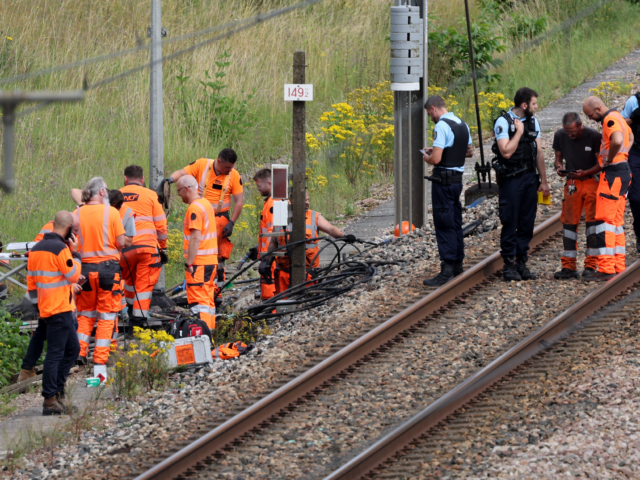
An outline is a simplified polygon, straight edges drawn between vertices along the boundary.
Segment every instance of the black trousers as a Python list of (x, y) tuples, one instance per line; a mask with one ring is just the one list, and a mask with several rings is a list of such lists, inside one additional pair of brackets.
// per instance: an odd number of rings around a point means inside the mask
[(522, 257), (527, 255), (533, 234), (537, 209), (537, 190), (540, 184), (537, 173), (532, 171), (520, 174), (514, 177), (503, 179), (499, 189), (499, 215), (502, 226), (500, 243), (502, 256), (510, 257)]
[(633, 228), (636, 238), (637, 245), (640, 245), (639, 238), (640, 240), (640, 148), (634, 145), (629, 152), (629, 159), (628, 161), (632, 176), (630, 188), (629, 188), (627, 197), (633, 216)]
[(432, 182), (432, 198), (433, 218), (440, 259), (444, 262), (452, 264), (463, 262), (464, 257), (464, 247), (462, 225), (462, 206), (460, 200), (462, 189), (461, 183), (444, 186), (436, 182)]
[(70, 371), (80, 351), (79, 341), (77, 335), (77, 322), (73, 315), (70, 311), (54, 315), (45, 319), (47, 326), (47, 351), (43, 367), (43, 389), (42, 394), (45, 399), (52, 397), (63, 390)]
[(38, 325), (36, 329), (33, 333), (25, 356), (23, 360), (21, 368), (26, 370), (30, 370), (35, 366), (43, 351), (45, 342), (47, 338), (47, 323), (41, 317), (38, 321)]

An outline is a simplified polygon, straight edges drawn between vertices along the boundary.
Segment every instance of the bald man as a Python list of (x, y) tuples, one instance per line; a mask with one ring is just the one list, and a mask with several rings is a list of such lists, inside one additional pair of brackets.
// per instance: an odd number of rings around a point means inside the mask
[(586, 280), (604, 281), (625, 270), (625, 259), (624, 213), (626, 205), (626, 197), (631, 181), (631, 173), (628, 163), (628, 153), (633, 143), (633, 135), (629, 126), (619, 112), (609, 109), (599, 97), (591, 96), (583, 102), (583, 112), (592, 120), (602, 123), (602, 140), (598, 160), (599, 164), (585, 172), (578, 170), (577, 175), (588, 175), (597, 173), (602, 170), (597, 190), (595, 222), (591, 226), (587, 225), (587, 235), (595, 234), (595, 245), (588, 245), (587, 255), (598, 255), (598, 272)]

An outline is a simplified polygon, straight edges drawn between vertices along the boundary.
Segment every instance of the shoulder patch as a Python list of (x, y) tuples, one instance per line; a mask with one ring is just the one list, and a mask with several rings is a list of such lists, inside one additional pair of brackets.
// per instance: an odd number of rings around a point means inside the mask
[(241, 177), (239, 180), (240, 185), (243, 185), (243, 182)]
[(613, 120), (609, 120), (607, 124), (608, 127), (612, 127), (615, 123)]
[(433, 135), (433, 139), (434, 141), (437, 137), (437, 132), (438, 131), (434, 130)]
[(498, 129), (498, 134), (501, 134), (503, 132), (503, 128), (502, 126), (498, 126), (497, 131)]
[(270, 213), (273, 214), (273, 205), (270, 209)]
[(190, 219), (191, 217), (192, 222), (194, 219), (195, 221), (197, 217), (196, 213), (192, 213)]
[(66, 262), (66, 264), (68, 267), (72, 267), (73, 265), (73, 261), (72, 259), (68, 259)]

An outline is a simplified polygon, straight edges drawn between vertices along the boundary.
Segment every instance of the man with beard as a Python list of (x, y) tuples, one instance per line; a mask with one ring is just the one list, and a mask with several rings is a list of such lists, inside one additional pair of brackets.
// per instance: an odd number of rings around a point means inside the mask
[(502, 225), (501, 240), (501, 254), (504, 261), (503, 277), (506, 281), (532, 280), (537, 276), (530, 272), (527, 266), (529, 244), (533, 235), (537, 206), (537, 192), (542, 192), (546, 198), (550, 193), (547, 183), (543, 152), (539, 144), (540, 128), (538, 121), (533, 115), (538, 106), (537, 101), (538, 93), (524, 86), (516, 92), (514, 99), (514, 107), (500, 116), (495, 122), (494, 127), (495, 140), (492, 149), (497, 158), (496, 169), (499, 187), (499, 214)]
[(634, 140), (630, 127), (620, 113), (607, 107), (599, 97), (587, 97), (583, 104), (583, 112), (592, 120), (602, 123), (602, 141), (597, 165), (585, 172), (577, 171), (582, 174), (590, 175), (602, 170), (597, 190), (595, 221), (590, 230), (596, 235), (595, 248), (588, 249), (587, 254), (594, 254), (598, 256), (598, 272), (586, 280), (604, 281), (625, 270), (625, 252), (624, 215), (626, 204), (626, 198), (632, 176), (628, 161), (629, 152)]

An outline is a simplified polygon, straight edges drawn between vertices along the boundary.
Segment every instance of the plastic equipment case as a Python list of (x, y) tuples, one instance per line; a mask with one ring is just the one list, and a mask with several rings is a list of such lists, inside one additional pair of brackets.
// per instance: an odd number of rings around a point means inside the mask
[(168, 353), (169, 357), (169, 362), (172, 367), (176, 367), (180, 365), (192, 366), (210, 363), (213, 363), (210, 338), (206, 335), (200, 336), (177, 338)]

